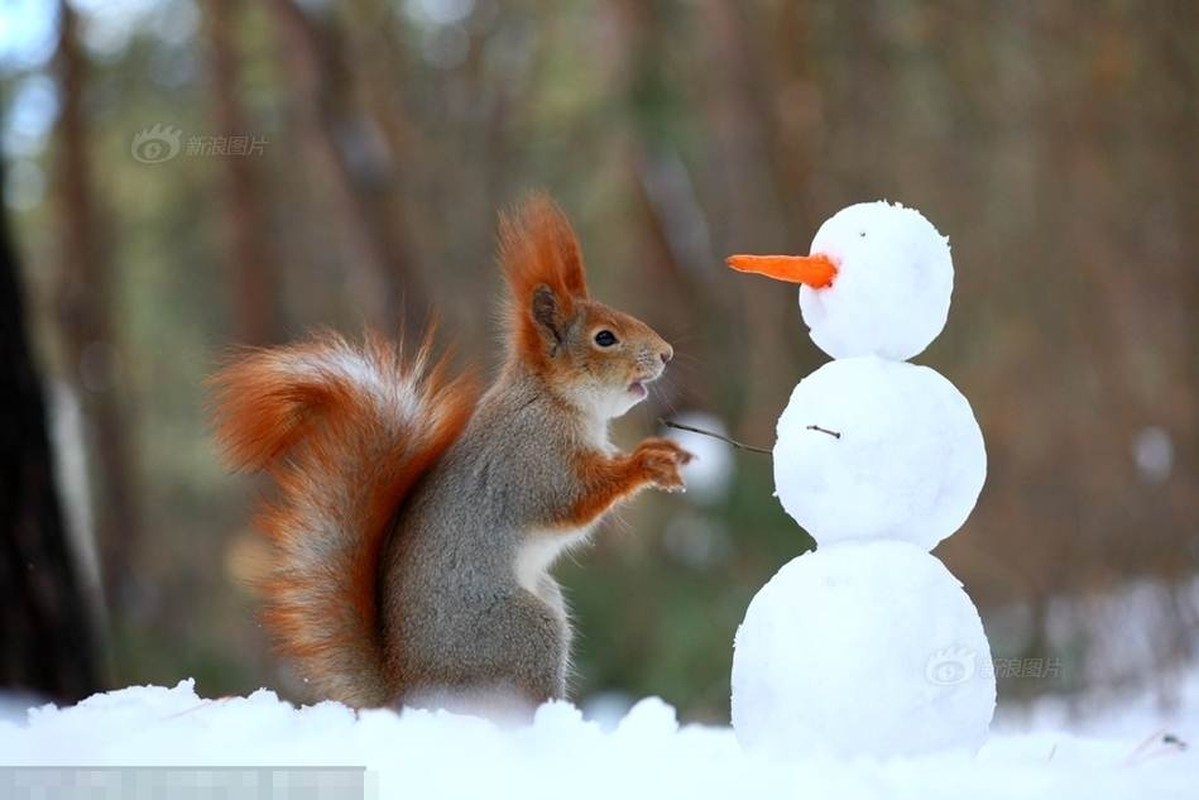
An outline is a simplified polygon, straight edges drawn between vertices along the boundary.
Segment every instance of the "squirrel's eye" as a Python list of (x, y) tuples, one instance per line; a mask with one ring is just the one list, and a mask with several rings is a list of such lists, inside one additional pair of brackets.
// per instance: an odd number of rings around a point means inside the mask
[(613, 346), (617, 343), (617, 338), (610, 330), (602, 330), (595, 334), (594, 340), (597, 345), (605, 348)]

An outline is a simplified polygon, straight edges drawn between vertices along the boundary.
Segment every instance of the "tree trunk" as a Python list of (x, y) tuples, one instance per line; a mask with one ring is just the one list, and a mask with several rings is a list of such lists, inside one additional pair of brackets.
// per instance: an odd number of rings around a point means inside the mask
[(77, 39), (77, 19), (69, 3), (60, 4), (61, 30), (57, 62), (62, 106), (56, 130), (56, 186), (62, 261), (58, 301), (69, 375), (78, 391), (89, 433), (90, 471), (96, 490), (96, 535), (100, 550), (103, 585), (108, 606), (119, 614), (129, 594), (132, 561), (140, 540), (140, 526), (125, 416), (119, 398), (121, 364), (109, 316), (110, 274), (107, 244), (95, 204), (88, 154), (89, 135), (83, 109), (86, 64)]
[(89, 613), (84, 604), (75, 559), (70, 551), (58, 499), (41, 387), (34, 369), (25, 330), (16, 251), (0, 219), (0, 643), (0, 686), (36, 692), (65, 703), (78, 700), (98, 690), (97, 663)]
[[(244, 344), (259, 346), (273, 343), (279, 338), (278, 303), (278, 261), (272, 246), (253, 154), (230, 153), (222, 159), (224, 170), (224, 198), (221, 204), (225, 212), (229, 249), (228, 272), (233, 295), (234, 329), (237, 340)], [(204, 6), (207, 16), (213, 96), (219, 134), (229, 140), (250, 135), (238, 91), (239, 59), (233, 38), (240, 4), (237, 0), (211, 0)]]
[[(356, 254), (368, 267), (364, 270), (355, 265), (360, 303), (368, 320), (392, 330), (398, 328), (418, 340), (431, 315), (429, 291), (413, 262), (413, 248), (403, 222), (393, 210), (391, 181), (383, 173), (396, 170), (395, 153), (383, 149), (361, 112), (352, 106), (355, 91), (343, 60), (340, 42), (331, 22), (314, 19), (292, 0), (273, 0), (272, 5), (297, 103), (297, 117), (307, 145), (325, 176), (342, 220), (355, 245)], [(357, 158), (351, 159), (347, 150), (358, 147)]]

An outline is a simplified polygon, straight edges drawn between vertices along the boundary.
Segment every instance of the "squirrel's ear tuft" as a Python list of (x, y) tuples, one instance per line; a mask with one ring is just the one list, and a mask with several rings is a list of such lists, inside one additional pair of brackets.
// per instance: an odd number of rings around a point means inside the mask
[[(509, 290), (509, 315), (517, 329), (517, 340), (527, 353), (539, 348), (550, 333), (551, 347), (559, 343), (565, 325), (575, 314), (575, 301), (588, 298), (580, 246), (574, 232), (565, 214), (545, 192), (539, 191), (531, 194), (512, 211), (501, 213), (499, 224), (499, 258)], [(552, 327), (546, 314), (552, 311)]]

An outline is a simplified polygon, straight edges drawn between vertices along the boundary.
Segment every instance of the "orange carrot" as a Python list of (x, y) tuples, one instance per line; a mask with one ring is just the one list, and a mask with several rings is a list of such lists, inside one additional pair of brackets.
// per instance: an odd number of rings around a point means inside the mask
[(815, 254), (810, 256), (756, 255), (733, 255), (726, 260), (728, 265), (735, 270), (765, 275), (774, 279), (788, 282), (805, 284), (814, 289), (830, 287), (838, 271), (837, 265), (830, 257), (820, 254)]

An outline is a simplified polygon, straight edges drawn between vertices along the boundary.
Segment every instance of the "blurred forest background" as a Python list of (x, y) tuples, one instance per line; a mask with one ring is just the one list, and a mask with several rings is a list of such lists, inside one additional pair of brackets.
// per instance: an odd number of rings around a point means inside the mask
[[(694, 415), (744, 441), (767, 446), (793, 384), (826, 359), (806, 338), (793, 288), (728, 272), (727, 252), (804, 252), (821, 221), (849, 203), (882, 197), (918, 207), (951, 239), (957, 273), (949, 327), (918, 361), (938, 368), (970, 398), (988, 442), (990, 478), (966, 527), (937, 550), (981, 607), (997, 659), (1019, 659), (1021, 675), (1001, 674), (1001, 699), (1148, 683), (1169, 704), (1177, 670), (1195, 654), (1199, 507), (1199, 5), (1191, 2), (850, 2), (379, 0), (0, 0), (0, 72), (5, 212), (17, 246), (28, 333), (45, 391), (66, 528), (98, 649), (95, 687), (195, 678), (208, 696), (270, 686), (304, 697), (270, 656), (243, 579), (254, 563), (247, 510), (263, 487), (221, 472), (206, 432), (204, 380), (232, 344), (284, 342), (313, 327), (417, 329), (435, 307), (448, 338), (493, 365), (500, 346), (491, 312), (500, 286), (492, 255), (496, 211), (536, 186), (550, 189), (578, 225), (594, 294), (651, 322), (680, 356), (649, 400), (616, 427), (626, 446), (664, 415)], [(768, 458), (715, 446), (687, 496), (643, 498), (586, 553), (559, 569), (579, 620), (577, 696), (586, 700), (660, 694), (693, 720), (727, 720), (732, 635), (752, 595), (780, 565), (811, 545), (775, 502)]]

